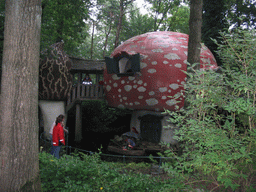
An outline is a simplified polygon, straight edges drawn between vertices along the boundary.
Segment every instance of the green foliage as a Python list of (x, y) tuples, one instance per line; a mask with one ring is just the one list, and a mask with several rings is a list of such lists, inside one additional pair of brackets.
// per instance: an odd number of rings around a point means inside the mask
[(87, 35), (86, 31), (84, 30), (86, 27), (85, 21), (89, 18), (88, 13), (89, 9), (90, 1), (76, 0), (77, 1), (61, 0), (42, 0), (42, 16), (41, 39), (41, 50), (42, 50), (55, 43), (63, 40), (65, 44), (65, 51), (70, 55), (76, 55), (76, 49), (84, 40)]
[(96, 132), (105, 132), (110, 130), (111, 128), (108, 127), (108, 125), (115, 121), (118, 117), (119, 116), (123, 116), (129, 113), (131, 111), (124, 109), (112, 108), (108, 107), (106, 103), (102, 101), (84, 101), (82, 105), (84, 111), (83, 112), (84, 118), (86, 121), (86, 128), (89, 130), (93, 130)]
[(148, 15), (142, 15), (136, 8), (131, 10), (132, 13), (124, 22), (122, 35), (121, 33), (121, 40), (124, 41), (135, 36), (149, 32), (154, 31), (153, 27), (154, 25), (154, 19)]
[(147, 166), (147, 164), (138, 164), (132, 163), (125, 165), (126, 164), (104, 162), (100, 160), (99, 154), (96, 153), (90, 156), (81, 153), (77, 155), (69, 156), (65, 155), (59, 159), (52, 158), (54, 157), (44, 152), (39, 154), (41, 179), (43, 191), (59, 191), (63, 192), (78, 191), (86, 191), (90, 192), (99, 191), (136, 191), (140, 192), (149, 191), (161, 191), (165, 192), (170, 191), (179, 191), (186, 188), (190, 188), (180, 184), (174, 185), (173, 182), (179, 183), (174, 179), (162, 181), (157, 178), (154, 178), (147, 174), (137, 174), (132, 171), (125, 171), (130, 168), (134, 170)]
[(154, 31), (161, 30), (161, 31), (170, 30), (186, 33), (188, 33), (189, 25), (188, 27), (189, 15), (189, 10), (188, 6), (181, 5), (181, 2), (185, 3), (183, 2), (185, 1), (177, 0), (157, 0), (159, 1), (151, 0), (147, 0), (145, 1), (149, 3), (153, 6), (149, 9), (151, 9), (151, 13), (152, 19), (153, 17), (155, 21), (153, 27)]
[(255, 121), (256, 115), (255, 100), (256, 102), (256, 91), (255, 82), (256, 76), (254, 63), (256, 62), (254, 55), (255, 47), (254, 43), (255, 39), (254, 31), (248, 31), (238, 30), (237, 33), (228, 34), (224, 33), (221, 34), (223, 41), (219, 52), (220, 56), (223, 60), (224, 67), (221, 74), (211, 71), (194, 70), (192, 65), (187, 72), (188, 80), (185, 86), (186, 101), (189, 104), (178, 112), (165, 111), (171, 115), (170, 121), (177, 124), (180, 129), (176, 133), (176, 138), (181, 144), (183, 151), (182, 155), (178, 156), (172, 152), (167, 152), (168, 156), (172, 156), (177, 160), (174, 164), (168, 162), (165, 166), (169, 172), (179, 175), (184, 178), (193, 175), (197, 177), (193, 180), (200, 181), (204, 180), (210, 183), (215, 183), (221, 190), (222, 188), (243, 191), (248, 191), (252, 187), (250, 182), (252, 177), (255, 176), (255, 167), (256, 137)]
[(253, 28), (255, 28), (255, 24), (256, 18), (255, 16), (256, 12), (256, 8), (255, 4), (256, 4), (254, 0), (225, 0), (226, 4), (229, 9), (227, 9), (226, 15), (230, 23), (230, 26), (232, 26), (232, 28), (238, 28), (243, 27), (248, 29)]
[(218, 45), (211, 40), (215, 39), (219, 41), (220, 33), (220, 31), (222, 31), (226, 28), (228, 28), (228, 21), (226, 15), (226, 13), (228, 9), (227, 2), (224, 0), (217, 0), (213, 1), (209, 0), (204, 0), (203, 3), (203, 13), (202, 34), (202, 40), (207, 47), (211, 50), (215, 57), (217, 61), (218, 65), (222, 65), (218, 55), (216, 52), (218, 48)]
[(176, 7), (172, 9), (171, 10), (171, 16), (167, 18), (166, 22), (163, 24), (163, 28), (169, 31), (179, 32), (182, 33), (189, 34), (189, 25), (190, 9), (189, 7), (185, 5), (181, 5), (181, 6)]

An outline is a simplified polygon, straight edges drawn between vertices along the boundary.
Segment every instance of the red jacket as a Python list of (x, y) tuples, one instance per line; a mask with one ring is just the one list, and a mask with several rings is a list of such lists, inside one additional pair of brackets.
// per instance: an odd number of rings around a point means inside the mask
[(61, 123), (58, 123), (53, 129), (53, 133), (52, 137), (53, 141), (53, 146), (59, 146), (59, 140), (64, 146), (65, 144), (64, 131), (62, 125), (61, 127)]

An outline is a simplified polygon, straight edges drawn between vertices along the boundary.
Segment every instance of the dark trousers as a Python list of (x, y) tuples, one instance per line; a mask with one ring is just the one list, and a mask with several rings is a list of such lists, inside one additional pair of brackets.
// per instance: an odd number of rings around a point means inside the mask
[(56, 157), (57, 159), (61, 158), (59, 156), (59, 151), (60, 153), (61, 146), (52, 146), (52, 150), (54, 157)]

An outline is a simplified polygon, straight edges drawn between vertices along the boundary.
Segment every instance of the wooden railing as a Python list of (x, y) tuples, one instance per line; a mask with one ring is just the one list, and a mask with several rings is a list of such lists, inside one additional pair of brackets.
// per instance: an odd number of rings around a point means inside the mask
[(75, 102), (79, 101), (90, 100), (100, 100), (104, 99), (103, 86), (101, 85), (89, 85), (79, 84), (81, 85), (77, 85), (72, 88), (69, 96), (67, 102), (67, 110), (69, 110), (73, 106)]

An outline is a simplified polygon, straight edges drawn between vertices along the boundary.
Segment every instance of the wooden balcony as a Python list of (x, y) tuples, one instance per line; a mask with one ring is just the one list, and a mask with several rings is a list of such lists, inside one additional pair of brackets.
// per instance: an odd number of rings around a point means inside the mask
[(67, 101), (66, 111), (69, 111), (74, 105), (75, 104), (82, 101), (91, 100), (102, 100), (104, 99), (103, 86), (101, 85), (90, 85), (78, 84), (80, 85), (75, 85), (71, 90), (70, 94)]

